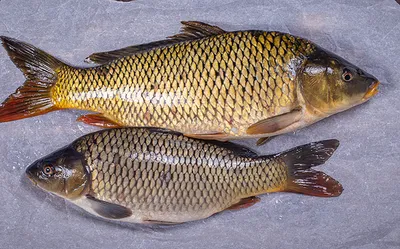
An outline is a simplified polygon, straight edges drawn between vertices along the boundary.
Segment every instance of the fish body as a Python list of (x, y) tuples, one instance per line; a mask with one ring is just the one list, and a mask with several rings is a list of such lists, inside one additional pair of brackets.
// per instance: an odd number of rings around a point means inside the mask
[(104, 130), (81, 137), (70, 145), (33, 163), (26, 171), (29, 178), (42, 188), (69, 200), (91, 213), (104, 218), (139, 223), (181, 223), (205, 218), (227, 209), (236, 209), (250, 206), (258, 201), (257, 195), (271, 192), (284, 191), (295, 192), (317, 196), (339, 196), (343, 188), (337, 181), (321, 172), (316, 171), (310, 168), (323, 163), (333, 154), (338, 145), (338, 140), (328, 140), (301, 146), (279, 154), (267, 156), (260, 156), (245, 147), (226, 142), (196, 140), (176, 133), (135, 128)]
[(22, 69), (28, 79), (24, 86), (6, 100), (0, 108), (0, 121), (8, 121), (41, 114), (49, 111), (70, 108), (92, 111), (98, 113), (83, 116), (78, 120), (104, 127), (158, 127), (177, 131), (193, 137), (225, 140), (233, 138), (261, 137), (277, 135), (303, 127), (328, 116), (366, 101), (377, 92), (378, 80), (343, 59), (324, 50), (306, 39), (279, 32), (253, 31), (227, 32), (217, 27), (197, 22), (184, 22), (183, 32), (165, 40), (92, 55), (88, 60), (101, 64), (90, 68), (74, 68), (27, 44), (3, 36), (3, 43), (16, 65)]
[(72, 69), (68, 67), (62, 67), (59, 73), (59, 82), (54, 87), (52, 94), (54, 103), (57, 107), (89, 110), (105, 114), (104, 116), (122, 126), (158, 127), (167, 128), (189, 134), (203, 134), (224, 133), (233, 136), (246, 136), (248, 127), (260, 120), (290, 111), (299, 105), (295, 81), (297, 64), (301, 64), (301, 58), (315, 49), (309, 43), (289, 35), (273, 32), (246, 31), (226, 33), (193, 41), (180, 43), (169, 47), (147, 51), (140, 54), (121, 58), (106, 65), (88, 69)]

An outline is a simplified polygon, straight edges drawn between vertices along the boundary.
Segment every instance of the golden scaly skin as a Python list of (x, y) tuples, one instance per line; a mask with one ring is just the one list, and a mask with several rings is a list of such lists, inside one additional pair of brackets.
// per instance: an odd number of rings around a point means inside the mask
[(314, 51), (315, 46), (303, 39), (277, 32), (245, 31), (226, 33), (197, 40), (184, 42), (168, 47), (156, 49), (116, 60), (109, 64), (87, 69), (75, 69), (64, 65), (58, 72), (58, 80), (51, 92), (51, 98), (57, 108), (74, 108), (98, 112), (122, 126), (149, 127), (160, 127), (178, 131), (187, 134), (225, 133), (230, 137), (248, 136), (246, 131), (249, 126), (261, 120), (287, 112), (300, 105), (296, 80), (296, 71), (303, 61), (304, 57)]
[(236, 156), (231, 150), (199, 140), (192, 139), (174, 134), (158, 133), (151, 133), (145, 129), (114, 129), (88, 135), (77, 141), (73, 146), (78, 152), (83, 153), (91, 172), (91, 187), (90, 194), (97, 199), (130, 208), (134, 214), (130, 217), (138, 222), (149, 220), (173, 222), (182, 222), (204, 218), (228, 208), (243, 198), (269, 192), (281, 191), (286, 187), (288, 170), (282, 159), (278, 157), (268, 157), (256, 159)]

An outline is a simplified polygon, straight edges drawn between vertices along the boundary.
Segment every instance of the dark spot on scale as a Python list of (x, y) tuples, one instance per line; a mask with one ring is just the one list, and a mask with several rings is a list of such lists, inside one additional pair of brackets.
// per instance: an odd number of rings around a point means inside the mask
[(171, 174), (170, 172), (166, 172), (166, 174), (163, 170), (160, 175), (160, 178), (163, 184), (166, 184), (164, 185), (168, 184), (171, 179)]
[(397, 3), (400, 4), (400, 0), (396, 0)]

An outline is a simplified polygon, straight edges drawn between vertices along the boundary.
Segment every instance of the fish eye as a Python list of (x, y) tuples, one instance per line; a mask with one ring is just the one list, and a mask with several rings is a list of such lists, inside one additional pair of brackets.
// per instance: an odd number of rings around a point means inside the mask
[(45, 165), (43, 168), (43, 172), (45, 175), (50, 176), (54, 174), (54, 167), (51, 165)]
[(342, 78), (344, 81), (348, 82), (352, 80), (353, 79), (353, 75), (350, 70), (349, 71), (346, 67), (343, 71)]

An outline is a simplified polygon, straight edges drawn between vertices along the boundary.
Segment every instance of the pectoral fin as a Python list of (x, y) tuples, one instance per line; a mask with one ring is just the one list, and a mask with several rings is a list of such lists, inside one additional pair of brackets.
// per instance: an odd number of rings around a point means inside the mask
[(124, 218), (129, 217), (132, 215), (132, 211), (130, 209), (120, 205), (111, 203), (96, 199), (96, 198), (90, 195), (86, 195), (87, 199), (90, 204), (92, 209), (99, 215), (105, 218), (114, 219), (120, 219)]
[(295, 123), (300, 120), (301, 116), (301, 110), (299, 109), (295, 109), (290, 112), (286, 113), (273, 117), (262, 120), (252, 125), (247, 129), (247, 133), (252, 135), (255, 134), (262, 134), (275, 133)]
[(85, 123), (91, 125), (103, 128), (120, 128), (121, 126), (115, 122), (103, 116), (105, 115), (101, 114), (87, 114), (79, 117), (77, 120)]

